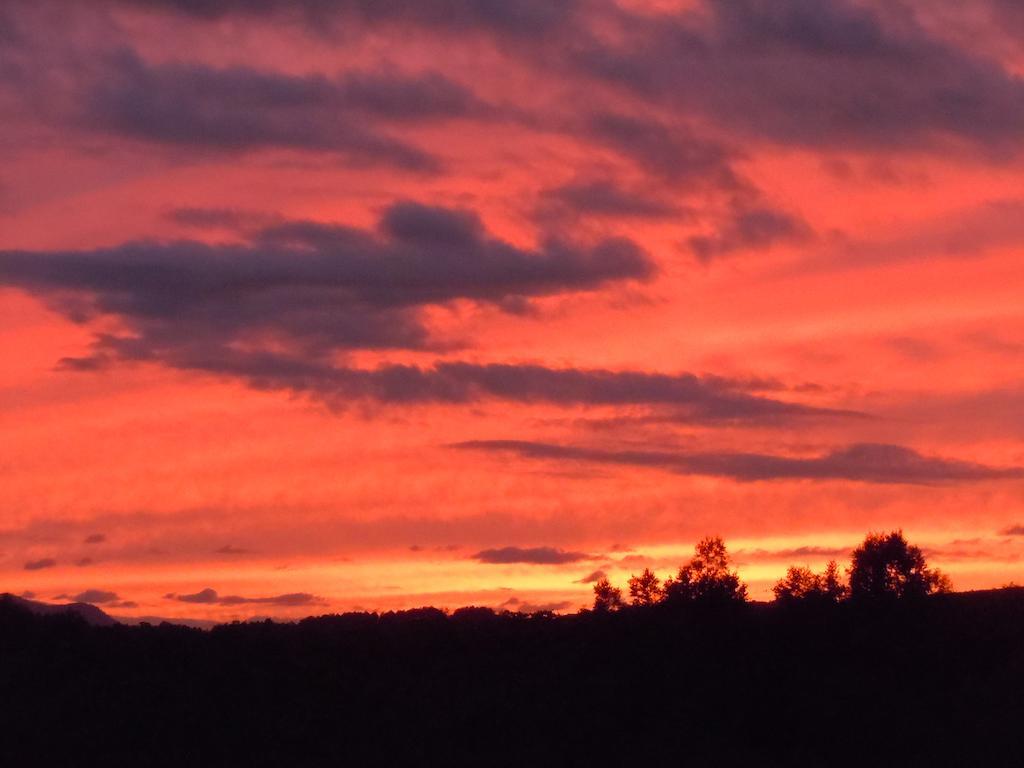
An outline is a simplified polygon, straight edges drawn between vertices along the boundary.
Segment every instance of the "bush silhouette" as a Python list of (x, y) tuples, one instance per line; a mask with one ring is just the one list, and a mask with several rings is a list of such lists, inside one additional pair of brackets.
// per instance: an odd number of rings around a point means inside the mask
[(836, 561), (829, 561), (824, 574), (816, 574), (805, 566), (789, 566), (786, 576), (774, 585), (773, 592), (777, 601), (784, 603), (793, 603), (807, 601), (825, 603), (836, 603), (848, 596), (848, 589), (841, 579)]

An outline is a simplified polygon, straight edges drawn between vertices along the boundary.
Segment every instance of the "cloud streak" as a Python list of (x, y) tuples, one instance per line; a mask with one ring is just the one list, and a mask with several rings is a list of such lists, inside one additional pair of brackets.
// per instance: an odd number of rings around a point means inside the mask
[(581, 552), (562, 550), (558, 548), (546, 546), (527, 548), (511, 546), (499, 548), (482, 550), (472, 555), (472, 559), (489, 564), (511, 564), (558, 565), (592, 559), (592, 555)]
[(318, 397), (338, 406), (352, 400), (366, 400), (386, 404), (452, 404), (497, 400), (526, 404), (551, 404), (564, 407), (581, 406), (621, 406), (636, 405), (669, 408), (671, 421), (707, 423), (774, 421), (816, 418), (863, 418), (862, 414), (789, 402), (743, 391), (744, 382), (689, 374), (667, 374), (599, 369), (561, 369), (529, 364), (476, 364), (456, 361), (436, 363), (433, 367), (387, 365), (372, 369), (350, 369), (318, 364), (283, 356), (226, 353), (214, 358), (183, 358), (174, 362), (175, 366), (242, 378), (256, 388), (285, 389)]
[(538, 207), (538, 218), (545, 221), (575, 216), (587, 216), (601, 218), (665, 219), (675, 217), (682, 219), (688, 218), (693, 213), (668, 200), (660, 197), (646, 189), (629, 189), (608, 178), (596, 178), (579, 180), (544, 190), (541, 194), (541, 201)]
[(701, 261), (707, 261), (720, 256), (740, 251), (765, 250), (779, 244), (798, 244), (811, 240), (812, 232), (808, 224), (795, 215), (763, 204), (737, 201), (713, 234), (692, 236), (686, 241), (690, 249)]
[(418, 173), (439, 171), (440, 161), (430, 153), (396, 137), (385, 127), (463, 118), (480, 118), (491, 110), (465, 87), (434, 71), (408, 74), (393, 70), (352, 70), (331, 78), (322, 74), (293, 75), (241, 66), (218, 68), (199, 63), (150, 65), (133, 52), (127, 49), (113, 56), (94, 84), (82, 85), (78, 118), (86, 127), (141, 140), (199, 150), (241, 151), (282, 147), (307, 152), (341, 152), (357, 164), (383, 164)]
[(899, 484), (925, 484), (1020, 479), (1024, 478), (1024, 467), (994, 467), (971, 462), (926, 456), (906, 447), (882, 444), (856, 444), (812, 458), (797, 458), (763, 454), (730, 452), (714, 453), (683, 453), (631, 450), (616, 451), (515, 440), (480, 440), (454, 444), (455, 449), (510, 453), (529, 459), (556, 461), (571, 461), (662, 469), (680, 474), (724, 477), (743, 482), (781, 480), (845, 480), (868, 483)]
[(804, 545), (796, 547), (779, 549), (756, 549), (738, 550), (735, 555), (744, 559), (757, 561), (764, 560), (770, 561), (783, 560), (818, 559), (826, 558), (835, 559), (846, 557), (853, 550), (856, 545), (845, 547), (829, 547), (817, 545)]
[(210, 588), (205, 588), (199, 592), (190, 594), (180, 594), (168, 593), (164, 598), (192, 604), (231, 606), (252, 604), (261, 605), (270, 605), (284, 607), (296, 607), (320, 605), (326, 604), (320, 597), (307, 593), (290, 593), (265, 597), (245, 597), (236, 595), (220, 596), (216, 590)]
[(88, 589), (72, 597), (75, 602), (98, 604), (114, 603), (120, 600), (119, 596), (114, 592), (95, 589)]
[(57, 561), (52, 558), (44, 558), (25, 562), (23, 566), (24, 570), (32, 571), (45, 569), (54, 567), (57, 565)]
[(480, 31), (517, 40), (529, 40), (566, 27), (574, 18), (580, 3), (574, 0), (554, 4), (543, 0), (521, 0), (515, 3), (494, 2), (490, 0), (418, 0), (411, 2), (376, 3), (371, 0), (264, 0), (253, 2), (242, 0), (110, 0), (115, 4), (147, 10), (176, 12), (203, 21), (216, 21), (229, 16), (274, 18), (291, 16), (315, 26), (321, 33), (335, 31), (337, 24), (358, 23), (373, 27), (398, 26), (461, 34), (471, 31)]

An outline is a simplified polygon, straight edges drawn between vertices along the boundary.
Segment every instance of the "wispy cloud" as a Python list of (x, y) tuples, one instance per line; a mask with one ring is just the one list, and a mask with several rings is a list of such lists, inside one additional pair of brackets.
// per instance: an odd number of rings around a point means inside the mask
[(657, 468), (682, 474), (726, 477), (741, 481), (759, 481), (796, 479), (819, 480), (848, 480), (872, 483), (901, 483), (920, 484), (1024, 478), (1024, 467), (994, 467), (966, 461), (925, 456), (907, 447), (879, 444), (855, 444), (820, 456), (805, 458), (749, 453), (683, 453), (637, 450), (610, 450), (513, 440), (482, 440), (462, 442), (452, 446), (458, 449), (512, 453), (528, 459), (556, 461), (572, 461)]
[(222, 596), (215, 590), (211, 588), (205, 588), (196, 593), (186, 594), (167, 593), (164, 598), (181, 602), (197, 604), (229, 606), (252, 604), (272, 605), (286, 607), (311, 606), (326, 604), (323, 599), (308, 593), (291, 593), (262, 597), (246, 597), (235, 595)]
[(504, 564), (519, 563), (543, 565), (556, 565), (576, 562), (593, 558), (593, 556), (582, 552), (567, 551), (554, 547), (545, 546), (528, 548), (510, 546), (501, 548), (481, 550), (471, 557), (483, 563), (496, 564)]

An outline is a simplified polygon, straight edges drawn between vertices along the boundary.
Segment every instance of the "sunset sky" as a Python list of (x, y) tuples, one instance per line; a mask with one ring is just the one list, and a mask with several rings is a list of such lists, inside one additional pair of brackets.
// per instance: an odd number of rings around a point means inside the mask
[(755, 600), (791, 565), (842, 561), (867, 531), (901, 528), (963, 590), (1024, 580), (1024, 5), (1013, 0), (714, 0), (686, 2), (499, 0), (0, 0), (0, 589), (49, 601), (90, 600), (114, 615), (226, 619), (430, 605), (572, 610), (587, 603), (598, 571), (619, 585), (646, 566), (668, 576), (703, 535), (723, 535)]

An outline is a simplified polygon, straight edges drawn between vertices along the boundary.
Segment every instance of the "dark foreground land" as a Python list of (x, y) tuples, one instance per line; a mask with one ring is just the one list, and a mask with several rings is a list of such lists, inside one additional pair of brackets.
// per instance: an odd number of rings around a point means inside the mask
[(309, 619), (295, 624), (235, 624), (204, 631), (175, 626), (95, 627), (68, 616), (35, 616), (10, 601), (0, 601), (0, 765), (279, 766), (330, 765), (709, 765), (1024, 766), (1024, 589), (933, 596), (914, 604), (800, 606), (744, 605), (721, 609), (661, 606), (565, 617), (496, 615), (482, 609), (464, 609), (450, 617), (431, 609), (383, 615), (353, 614)]

